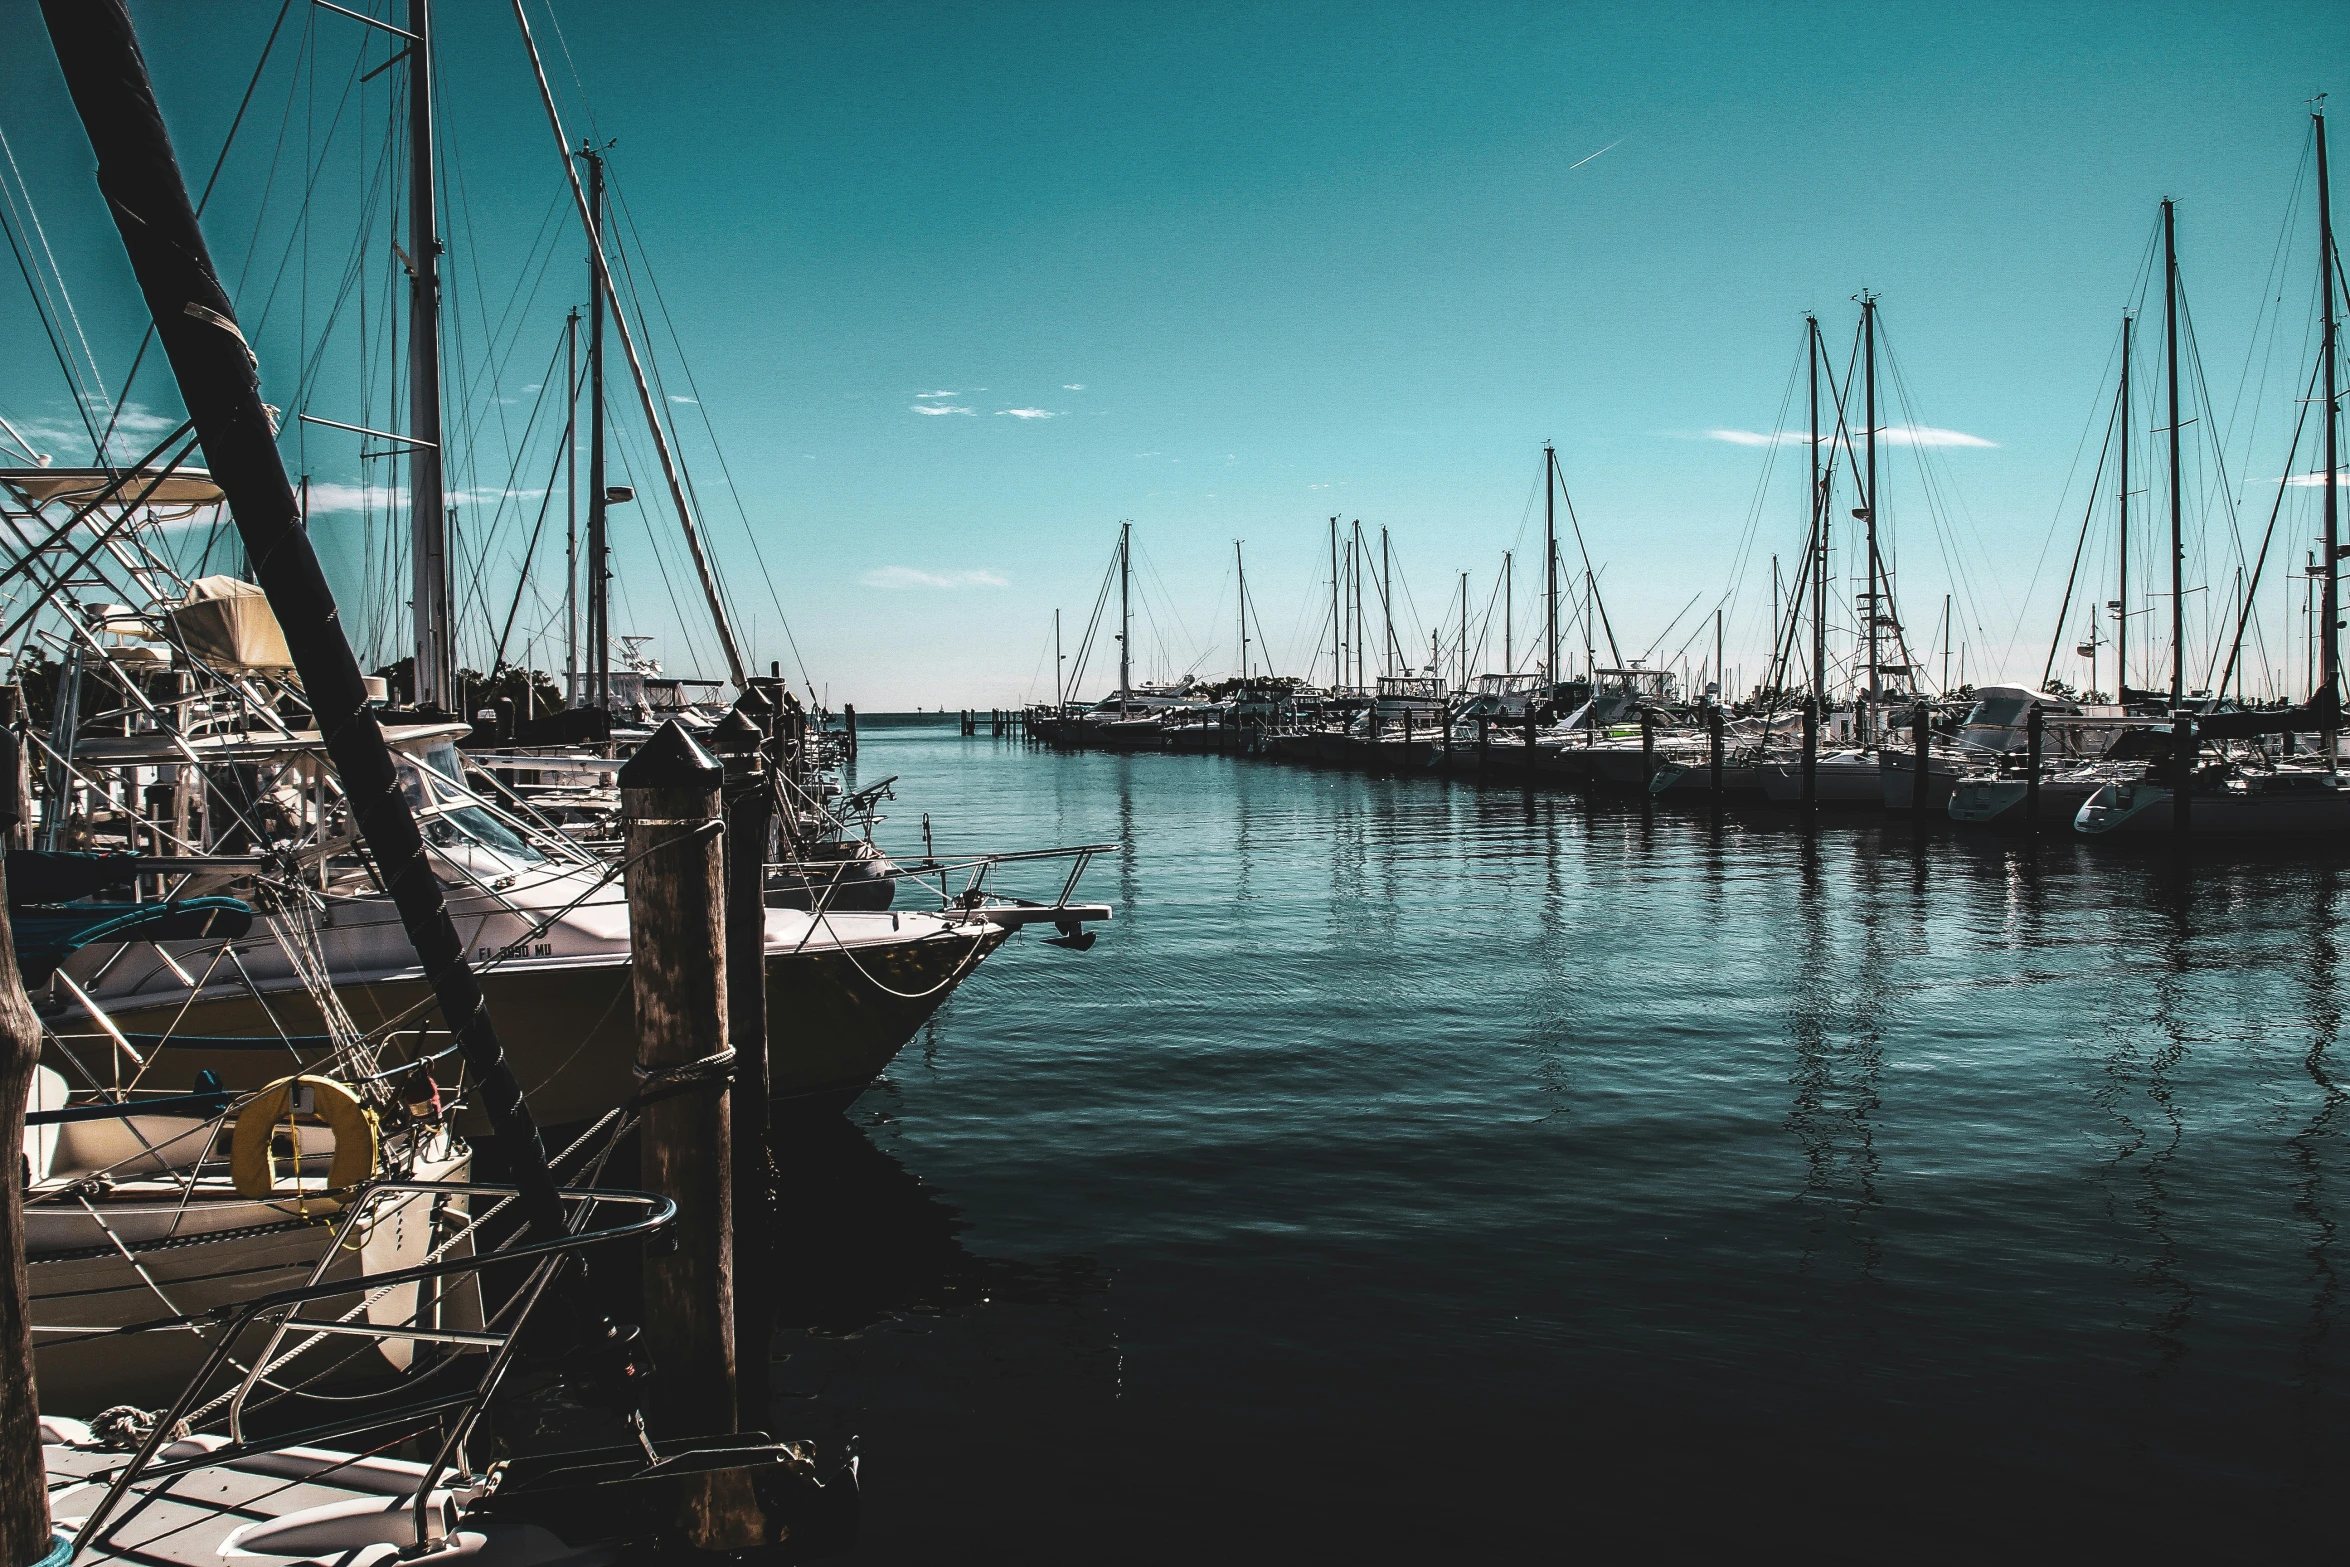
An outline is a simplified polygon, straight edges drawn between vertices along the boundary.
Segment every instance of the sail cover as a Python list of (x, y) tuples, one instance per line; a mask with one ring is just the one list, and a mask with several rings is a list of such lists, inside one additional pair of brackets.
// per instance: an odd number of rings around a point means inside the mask
[(208, 576), (190, 583), (188, 598), (168, 611), (178, 641), (191, 656), (218, 667), (254, 669), (290, 669), (293, 664), (284, 636), (260, 586), (228, 576)]

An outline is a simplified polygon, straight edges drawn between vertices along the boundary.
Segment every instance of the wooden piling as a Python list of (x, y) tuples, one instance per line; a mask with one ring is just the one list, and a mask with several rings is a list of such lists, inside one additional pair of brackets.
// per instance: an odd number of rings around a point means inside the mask
[(724, 765), (726, 1005), (729, 1041), (737, 1053), (727, 1094), (731, 1152), (737, 1404), (752, 1429), (764, 1429), (769, 1399), (768, 1356), (774, 1288), (768, 1265), (774, 1242), (774, 1170), (769, 1144), (771, 1075), (765, 984), (765, 872), (773, 848), (774, 800), (764, 735), (755, 715), (767, 705), (755, 690), (747, 690), (712, 736), (712, 748)]
[(1710, 791), (1716, 806), (1721, 803), (1725, 789), (1725, 726), (1723, 714), (1719, 704), (1708, 707)]
[(1477, 772), (1480, 779), (1486, 774), (1489, 757), (1489, 735), (1490, 715), (1481, 713), (1477, 717)]
[(2027, 715), (2027, 778), (2025, 808), (2027, 830), (2037, 833), (2040, 825), (2040, 784), (2044, 737), (2044, 712), (2036, 698)]
[(712, 824), (720, 820), (723, 767), (672, 718), (620, 769), (640, 1075), (650, 1084), (691, 1084), (646, 1106), (642, 1129), (644, 1185), (679, 1204), (672, 1249), (655, 1248), (645, 1264), (646, 1334), (658, 1370), (653, 1413), (659, 1431), (674, 1436), (732, 1430), (735, 1416), (735, 1375), (731, 1304), (731, 1130), (723, 1079), (730, 1036), (727, 1008), (723, 846)]
[[(23, 988), (5, 912), (6, 873), (0, 867), (0, 1564), (35, 1563), (49, 1555), (53, 1541), (40, 1436), (30, 1324), (22, 1172), (27, 1093), (40, 1048), (40, 1025)], [(14, 781), (21, 752), (14, 731), (4, 731), (6, 755), (1, 755), (0, 794)], [(21, 793), (0, 801), (0, 825), (13, 830), (26, 798)]]
[(27, 715), (20, 686), (12, 683), (0, 687), (0, 728), (7, 732), (7, 754), (0, 761), (0, 815), (8, 818), (6, 827), (0, 829), (0, 837), (6, 848), (32, 848), (30, 748), (24, 745), (18, 727)]
[(1537, 775), (1537, 749), (1536, 745), (1537, 721), (1535, 704), (1529, 698), (1524, 718), (1525, 772), (1526, 781), (1530, 787)]
[(844, 704), (845, 738), (844, 748), (847, 759), (854, 761), (857, 757), (858, 745), (857, 714), (853, 704)]
[(1641, 713), (1642, 770), (1644, 797), (1653, 785), (1656, 771), (1655, 754), (1656, 737), (1653, 708), (1642, 706)]

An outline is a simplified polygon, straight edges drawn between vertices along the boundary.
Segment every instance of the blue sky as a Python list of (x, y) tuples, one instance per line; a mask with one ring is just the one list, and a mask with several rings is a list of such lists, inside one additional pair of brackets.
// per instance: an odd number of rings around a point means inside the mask
[[(1952, 591), (1969, 672), (2037, 676), (2080, 516), (2083, 429), (2101, 430), (2118, 314), (2134, 298), (2159, 198), (2179, 200), (2182, 266), (2243, 529), (2265, 524), (2304, 357), (2315, 243), (2304, 213), (2282, 279), (2271, 271), (2309, 139), (2306, 103), (2350, 41), (2343, 7), (721, 6), (596, 5), (531, 0), (570, 126), (602, 135), (670, 324), (653, 330), (722, 567), (753, 650), (868, 708), (1007, 704), (1050, 687), (1051, 611), (1064, 608), (1073, 651), (1121, 518), (1133, 518), (1151, 600), (1136, 646), (1148, 673), (1233, 668), (1232, 540), (1246, 539), (1251, 593), (1277, 666), (1294, 670), (1322, 633), (1329, 515), (1390, 528), (1420, 647), (1467, 570), (1480, 623), (1503, 549), (1520, 549), (1519, 643), (1534, 615), (1539, 446), (1555, 439), (1624, 650), (1670, 656), (1731, 588), (1729, 662), (1753, 678), (1769, 636), (1769, 555), (1800, 552), (1799, 452), (1718, 438), (1775, 429), (1808, 307), (1843, 360), (1861, 287), (1877, 290), (1917, 424), (1967, 438), (1928, 449), (1941, 506), (1898, 464), (1885, 488), (1905, 610), (1923, 643)], [(518, 433), (580, 284), (551, 142), (506, 5), (446, 6), (440, 52), (445, 131), (462, 188), (451, 264), (469, 298), (463, 395), (478, 532), (470, 653), (487, 653), (551, 467)], [(260, 347), (271, 387), (327, 418), (385, 417), (381, 372), (361, 368), (353, 300), (324, 328), (353, 249), (390, 80), (323, 137), (359, 49), (358, 24), (295, 9), (206, 219)], [(101, 368), (117, 387), (144, 321), (87, 174), (88, 152), (45, 48), (0, 56), (0, 118)], [(208, 170), (278, 7), (135, 5), (184, 164)], [(645, 498), (621, 527), (618, 629), (648, 633), (671, 667), (719, 672), (640, 435), (622, 453)], [(72, 405), (21, 282), (0, 307), (0, 414), (57, 431)], [(326, 497), (364, 484), (356, 448), (311, 432), (287, 449)], [(346, 599), (368, 595), (360, 516), (321, 511), (317, 530)], [(316, 169), (305, 263), (290, 189)], [(2212, 533), (2195, 566), (2223, 589), (2229, 556)], [(39, 40), (35, 8), (7, 0), (8, 37)], [(146, 375), (134, 395), (152, 417), (173, 399)], [(552, 636), (545, 603), (528, 603), (521, 636)]]

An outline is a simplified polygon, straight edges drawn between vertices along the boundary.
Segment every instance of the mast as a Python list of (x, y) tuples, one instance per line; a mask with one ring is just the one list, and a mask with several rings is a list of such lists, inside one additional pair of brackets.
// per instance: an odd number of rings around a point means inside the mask
[(1950, 669), (1953, 601), (1954, 595), (1946, 592), (1942, 660), (1942, 677), (1941, 684), (1944, 695), (1948, 695), (1950, 688)]
[(622, 350), (712, 622), (732, 683), (739, 689), (748, 689), (751, 672), (735, 637), (733, 626), (689, 498), (684, 476), (663, 421), (663, 412), (647, 375), (601, 248), (601, 219), (592, 213), (568, 151), (569, 145), (521, 0), (513, 0), (514, 17), (532, 64), (535, 79), (577, 208), (589, 233), (598, 289), (610, 303)]
[(1807, 332), (1811, 347), (1808, 364), (1811, 470), (1811, 515), (1808, 547), (1812, 554), (1811, 570), (1813, 642), (1812, 683), (1814, 704), (1824, 719), (1827, 699), (1826, 686), (1827, 663), (1826, 576), (1830, 514), (1823, 478), (1820, 450), (1819, 370), (1823, 349), (1816, 315), (1807, 314)]
[(1466, 615), (1468, 596), (1469, 576), (1465, 571), (1461, 573), (1461, 594), (1458, 659), (1460, 670), (1459, 690), (1466, 691), (1468, 682), (1468, 646), (1466, 634)]
[(1359, 690), (1364, 682), (1363, 616), (1362, 597), (1363, 560), (1365, 549), (1360, 520), (1356, 519), (1352, 525), (1351, 548), (1348, 561), (1352, 622), (1352, 635), (1351, 639), (1353, 686)]
[[(590, 401), (589, 512), (587, 539), (587, 675), (593, 708), (608, 712), (611, 704), (610, 673), (608, 494), (606, 470), (606, 410), (604, 364), (605, 295), (598, 278), (602, 262), (601, 255), (590, 256), (589, 397)], [(578, 157), (588, 164), (587, 193), (591, 249), (600, 248), (604, 192), (604, 161), (591, 144), (583, 143)]]
[(1514, 648), (1513, 603), (1512, 598), (1514, 587), (1512, 552), (1505, 551), (1503, 577), (1504, 637), (1504, 656), (1502, 667), (1504, 674), (1514, 673)]
[(447, 559), (448, 522), (444, 492), (438, 269), (441, 244), (437, 233), (430, 0), (408, 0), (408, 27), (413, 36), (409, 49), (410, 208), (409, 481), (411, 512), (411, 599), (414, 636), (413, 697), (418, 706), (455, 712), (463, 695), (454, 688), (455, 665)]
[[(2322, 699), (2313, 691), (2312, 701), (2324, 700), (2329, 714), (2340, 698), (2339, 637), (2340, 604), (2338, 559), (2340, 554), (2338, 496), (2339, 470), (2337, 415), (2337, 321), (2334, 292), (2333, 250), (2325, 125), (2322, 103), (2314, 113), (2321, 249), (2320, 274), (2323, 303), (2324, 463), (2324, 550), (2322, 629)], [(2338, 764), (2338, 730), (2329, 722), (2322, 739), (2329, 769)]]
[(1121, 716), (1127, 714), (1131, 687), (1130, 599), (1130, 555), (1131, 521), (1122, 522), (1119, 550), (1121, 607), (1119, 700)]
[(1555, 529), (1555, 503), (1557, 470), (1554, 446), (1547, 442), (1544, 447), (1545, 489), (1545, 636), (1546, 660), (1543, 674), (1547, 684), (1556, 685), (1559, 681), (1558, 663), (1559, 629), (1558, 624), (1557, 547)]
[(2131, 432), (2131, 360), (2134, 320), (2126, 310), (2123, 314), (2118, 422), (2120, 426), (2120, 473), (2118, 497), (2119, 573), (2115, 606), (2117, 667), (2116, 702), (2126, 707), (2126, 692), (2129, 601), (2129, 479)]
[(2183, 581), (2180, 403), (2178, 376), (2177, 281), (2174, 202), (2166, 197), (2162, 203), (2165, 269), (2165, 318), (2168, 415), (2169, 419), (2168, 448), (2170, 493), (2172, 612), (2173, 655), (2170, 703), (2174, 713), (2184, 702)]
[(1333, 695), (1344, 686), (1343, 658), (1344, 638), (1338, 546), (1338, 518), (1334, 516), (1330, 520), (1330, 545), (1332, 576), (1333, 679)]
[(1389, 529), (1383, 524), (1381, 530), (1382, 562), (1380, 594), (1382, 604), (1384, 640), (1382, 675), (1393, 675), (1401, 663), (1395, 640), (1392, 609), (1392, 566)]
[(1058, 717), (1067, 704), (1063, 686), (1062, 621), (1061, 610), (1057, 607), (1054, 612), (1054, 632), (1056, 695), (1055, 713)]
[(1876, 364), (1874, 348), (1875, 296), (1864, 291), (1862, 297), (1865, 364), (1866, 480), (1864, 500), (1868, 579), (1866, 589), (1867, 693), (1871, 708), (1872, 736), (1874, 711), (1882, 696), (1879, 638), (1879, 543), (1877, 513), (1877, 433)]
[(565, 651), (565, 701), (567, 705), (579, 703), (578, 664), (579, 622), (578, 616), (577, 435), (578, 390), (577, 351), (579, 313), (575, 306), (567, 316), (565, 341), (567, 408), (565, 439), (566, 525), (566, 579), (564, 601)]
[(1248, 677), (1248, 650), (1247, 607), (1245, 581), (1245, 567), (1242, 555), (1242, 541), (1235, 540), (1235, 549), (1239, 627), (1240, 673), (1244, 685)]

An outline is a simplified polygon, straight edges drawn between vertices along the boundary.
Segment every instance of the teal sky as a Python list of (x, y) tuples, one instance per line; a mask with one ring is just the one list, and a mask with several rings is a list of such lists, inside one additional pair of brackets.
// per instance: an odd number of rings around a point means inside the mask
[[(2309, 142), (2307, 107), (2350, 42), (2343, 6), (1803, 6), (597, 5), (531, 0), (569, 126), (600, 133), (673, 329), (653, 327), (712, 535), (752, 650), (867, 708), (1004, 704), (1050, 690), (1051, 611), (1063, 608), (1074, 653), (1121, 518), (1132, 518), (1149, 595), (1136, 646), (1147, 674), (1233, 669), (1232, 541), (1246, 539), (1251, 594), (1277, 669), (1294, 672), (1325, 632), (1328, 517), (1390, 527), (1418, 648), (1469, 572), (1474, 642), (1503, 549), (1520, 550), (1518, 643), (1536, 620), (1539, 446), (1555, 439), (1624, 653), (1670, 657), (1729, 590), (1729, 662), (1755, 677), (1769, 636), (1770, 555), (1801, 551), (1800, 451), (1720, 437), (1778, 429), (1804, 310), (1817, 309), (1841, 367), (1861, 287), (1876, 290), (1910, 402), (1885, 416), (1967, 441), (1890, 450), (1885, 500), (1905, 613), (1923, 644), (1953, 591), (1970, 674), (2038, 678), (2095, 454), (2119, 315), (2136, 297), (2159, 199), (2178, 199), (2183, 272), (2241, 535), (2265, 526), (2308, 357), (2316, 243), (2306, 210), (2285, 230)], [(277, 401), (357, 424), (391, 416), (381, 371), (362, 365), (356, 291), (327, 327), (367, 211), (380, 227), (359, 261), (379, 321), (390, 237), (361, 175), (382, 148), (391, 72), (326, 135), (360, 49), (359, 24), (295, 8), (205, 218)], [(543, 114), (506, 4), (446, 4), (439, 52), (465, 383), (451, 394), (476, 494), (547, 487), (547, 431), (520, 432), (584, 273)], [(108, 386), (117, 390), (144, 323), (33, 5), (6, 0), (0, 120)], [(133, 6), (186, 167), (208, 171), (278, 6)], [(623, 460), (645, 496), (621, 530), (619, 630), (648, 633), (670, 668), (720, 672), (623, 383), (614, 384)], [(21, 280), (0, 305), (0, 411), (75, 461), (71, 399)], [(487, 657), (539, 500), (478, 501), (467, 661)], [(357, 447), (312, 431), (286, 440), (322, 498), (359, 494)], [(362, 517), (321, 508), (315, 528), (347, 600), (370, 594)], [(2233, 554), (2215, 466), (2198, 496), (2194, 572), (2226, 594)], [(2281, 670), (2293, 623), (2282, 580), (2312, 527), (2306, 486), (2290, 495), (2265, 647)], [(550, 585), (517, 616), (535, 662), (553, 663)], [(175, 406), (159, 374), (133, 391), (149, 423)], [(316, 170), (304, 256), (295, 172)]]

